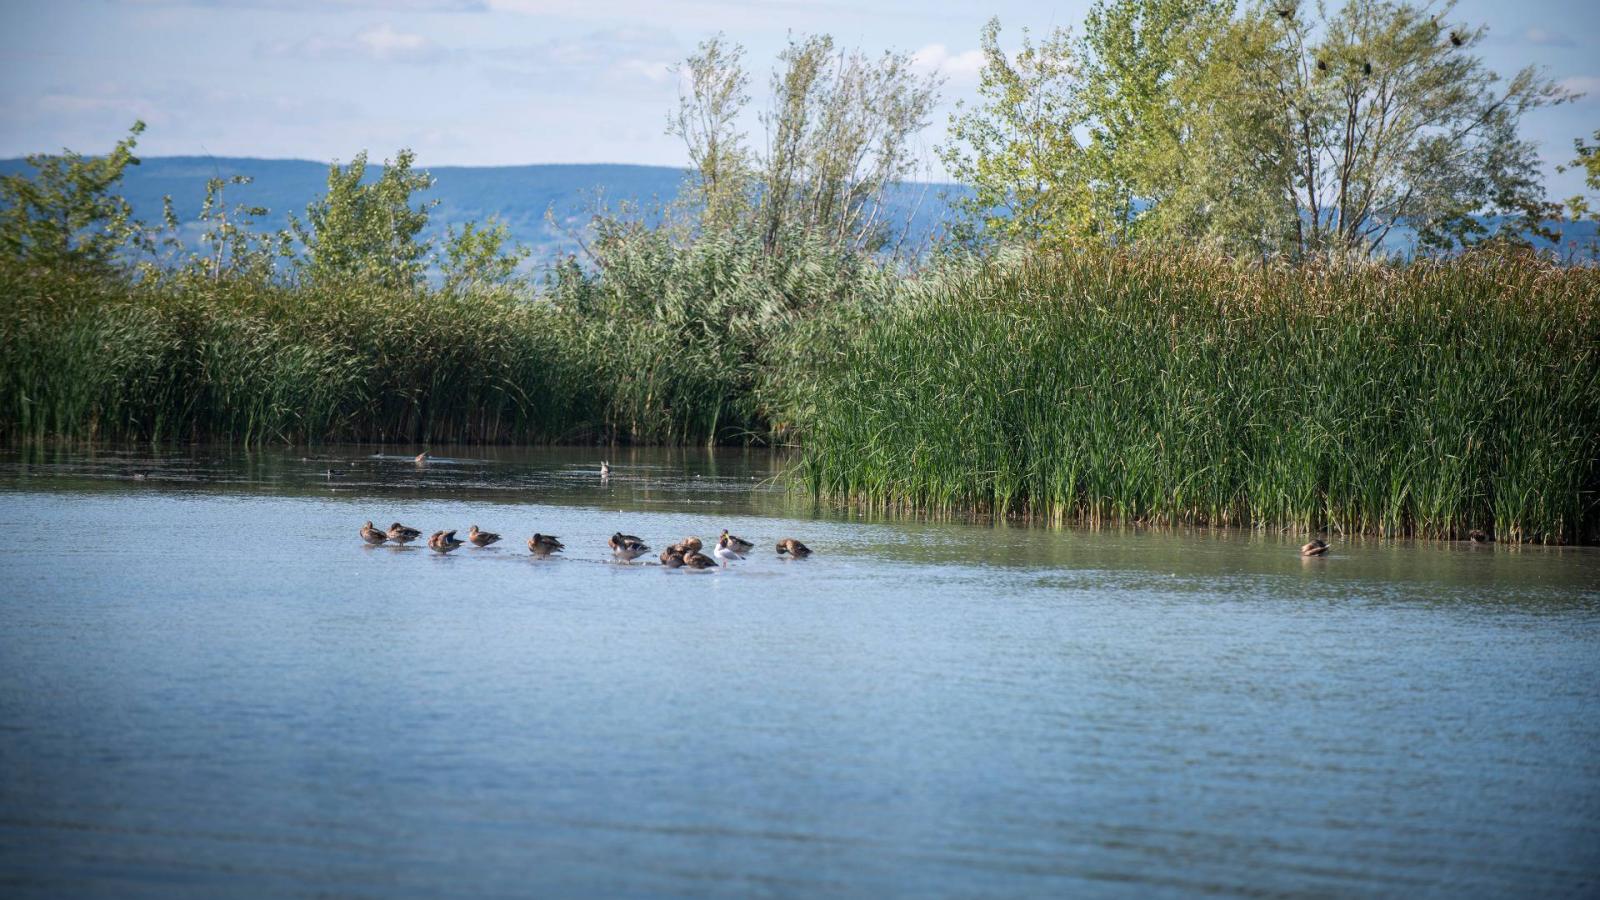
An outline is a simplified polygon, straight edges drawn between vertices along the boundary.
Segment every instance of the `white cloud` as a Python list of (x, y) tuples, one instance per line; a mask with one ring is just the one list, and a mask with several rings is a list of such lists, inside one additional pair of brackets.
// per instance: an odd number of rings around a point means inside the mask
[(384, 23), (358, 33), (355, 37), (355, 42), (364, 49), (372, 58), (380, 60), (420, 60), (437, 58), (442, 48), (423, 35), (398, 31), (388, 24)]
[(916, 71), (926, 74), (937, 73), (946, 77), (953, 86), (976, 84), (985, 60), (981, 50), (973, 49), (953, 54), (943, 44), (936, 43), (923, 46), (912, 55), (912, 65)]
[(114, 0), (124, 5), (138, 7), (170, 7), (183, 6), (222, 9), (251, 9), (336, 12), (377, 9), (392, 13), (442, 12), (484, 12), (488, 10), (487, 0)]
[(1526, 29), (1523, 35), (1524, 40), (1534, 45), (1557, 47), (1576, 47), (1576, 41), (1570, 36), (1563, 33), (1553, 32), (1537, 26), (1533, 26)]
[(385, 23), (367, 28), (349, 37), (326, 37), (317, 35), (294, 41), (279, 41), (259, 46), (258, 51), (264, 56), (320, 61), (336, 61), (354, 58), (384, 62), (429, 63), (440, 61), (451, 54), (448, 50), (424, 35), (399, 31)]

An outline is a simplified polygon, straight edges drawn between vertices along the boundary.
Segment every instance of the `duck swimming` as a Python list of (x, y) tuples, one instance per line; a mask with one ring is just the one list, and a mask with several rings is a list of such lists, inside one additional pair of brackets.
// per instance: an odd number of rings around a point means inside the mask
[(384, 531), (376, 529), (370, 520), (364, 523), (360, 530), (360, 534), (363, 540), (370, 545), (381, 545), (390, 538)]
[(1303, 557), (1313, 557), (1326, 555), (1329, 550), (1329, 545), (1324, 541), (1320, 539), (1313, 539), (1300, 548), (1300, 555)]
[(662, 565), (670, 569), (680, 568), (685, 564), (683, 551), (669, 547), (660, 554), (659, 558)]
[(735, 552), (741, 554), (745, 554), (754, 548), (754, 544), (737, 536), (731, 535), (727, 529), (724, 528), (719, 538), (719, 544), (725, 539), (729, 547)]
[(564, 546), (556, 536), (536, 533), (528, 539), (527, 545), (531, 553), (537, 556), (546, 557), (554, 553), (564, 550)]
[(785, 538), (777, 543), (776, 550), (779, 556), (787, 554), (794, 558), (805, 558), (812, 554), (811, 550), (798, 540), (791, 538)]
[(431, 549), (442, 554), (446, 554), (463, 545), (465, 542), (455, 537), (456, 531), (452, 530), (436, 532), (429, 538), (428, 545)]
[(734, 549), (732, 539), (725, 531), (720, 538), (714, 552), (715, 557), (725, 565), (744, 558)]
[(469, 530), (468, 539), (475, 546), (481, 548), (487, 547), (499, 541), (502, 537), (498, 534), (479, 530), (478, 526), (472, 525)]
[(406, 526), (398, 522), (394, 522), (389, 528), (387, 532), (388, 539), (402, 546), (413, 540), (417, 539), (421, 534), (420, 530)]
[(683, 555), (691, 551), (699, 552), (702, 548), (702, 541), (697, 537), (687, 537), (667, 547), (666, 552)]
[(1492, 543), (1494, 539), (1483, 530), (1475, 529), (1468, 533), (1467, 537), (1470, 542), (1479, 544)]
[(697, 551), (690, 551), (682, 556), (682, 566), (699, 571), (720, 568), (719, 562)]
[(617, 532), (608, 541), (608, 545), (619, 560), (630, 561), (644, 554), (650, 549), (638, 536), (626, 535)]

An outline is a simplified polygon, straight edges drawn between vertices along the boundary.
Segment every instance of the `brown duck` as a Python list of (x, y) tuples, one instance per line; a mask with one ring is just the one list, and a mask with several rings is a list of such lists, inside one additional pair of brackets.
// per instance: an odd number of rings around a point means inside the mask
[(406, 526), (396, 521), (389, 528), (387, 532), (388, 539), (402, 546), (421, 536), (420, 530)]
[(463, 545), (465, 542), (455, 537), (457, 531), (453, 530), (436, 532), (429, 538), (428, 544), (429, 548), (442, 554), (446, 554)]
[(546, 557), (554, 553), (564, 550), (564, 546), (556, 536), (536, 533), (528, 539), (527, 545), (531, 553), (537, 556)]
[(751, 542), (737, 536), (731, 535), (727, 529), (723, 529), (719, 538), (719, 545), (722, 545), (725, 539), (727, 546), (735, 552), (742, 555), (747, 553), (756, 546)]
[(1324, 541), (1320, 539), (1314, 539), (1300, 547), (1300, 555), (1303, 557), (1314, 557), (1326, 555), (1329, 550), (1329, 545)]
[(690, 551), (682, 556), (683, 566), (695, 570), (704, 570), (721, 568), (718, 561), (698, 551)]
[(469, 530), (468, 539), (474, 546), (481, 548), (487, 547), (499, 541), (502, 537), (498, 534), (479, 530), (478, 526), (472, 525)]
[(616, 558), (625, 562), (630, 561), (645, 554), (650, 549), (639, 537), (618, 532), (608, 539), (608, 545)]
[(376, 546), (382, 544), (389, 539), (388, 534), (374, 527), (370, 520), (364, 523), (360, 530), (360, 534), (362, 538), (367, 544)]
[(776, 550), (779, 556), (787, 554), (794, 558), (806, 558), (814, 552), (795, 538), (785, 538), (777, 543)]

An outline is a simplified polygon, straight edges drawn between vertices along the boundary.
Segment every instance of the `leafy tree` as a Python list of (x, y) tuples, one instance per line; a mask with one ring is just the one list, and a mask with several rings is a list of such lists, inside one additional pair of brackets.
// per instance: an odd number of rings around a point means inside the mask
[(412, 194), (431, 188), (434, 179), (425, 172), (412, 170), (413, 152), (403, 148), (392, 162), (386, 162), (380, 178), (364, 185), (367, 163), (366, 152), (359, 153), (348, 166), (330, 165), (325, 195), (307, 206), (305, 222), (291, 215), (290, 230), (303, 249), (300, 265), (302, 277), (311, 281), (355, 279), (392, 288), (412, 288), (420, 284), (428, 266), (431, 244), (418, 238), (438, 200), (431, 200), (412, 207)]
[(884, 219), (884, 193), (915, 168), (909, 142), (926, 124), (937, 99), (938, 78), (916, 76), (907, 54), (887, 53), (872, 59), (857, 51), (836, 53), (831, 37), (815, 36), (790, 41), (772, 75), (773, 107), (759, 117), (767, 136), (763, 150), (750, 150), (736, 122), (748, 101), (741, 48), (726, 46), (720, 37), (704, 43), (682, 68), (690, 86), (667, 130), (684, 139), (696, 170), (696, 192), (702, 200), (702, 227), (726, 228), (735, 223), (756, 229), (767, 253), (776, 253), (782, 240), (821, 239), (832, 249), (849, 251), (882, 249), (888, 241), (888, 224)]
[[(1570, 241), (1566, 248), (1570, 256), (1582, 249), (1592, 259), (1600, 259), (1600, 209), (1581, 193), (1567, 199), (1563, 204), (1564, 217), (1571, 223), (1588, 222), (1596, 226), (1585, 245), (1581, 249), (1577, 241)], [(1581, 137), (1574, 140), (1575, 158), (1566, 164), (1557, 167), (1562, 173), (1571, 169), (1578, 169), (1584, 171), (1587, 188), (1600, 191), (1600, 128), (1594, 132), (1594, 144), (1589, 144)]]
[(515, 281), (518, 266), (530, 253), (526, 247), (512, 244), (509, 230), (505, 223), (492, 219), (482, 225), (468, 221), (459, 230), (449, 226), (439, 261), (446, 291), (456, 292), (508, 286)]
[(744, 49), (719, 34), (703, 42), (677, 70), (681, 81), (686, 83), (688, 93), (680, 95), (679, 107), (669, 121), (667, 132), (684, 140), (695, 173), (688, 192), (691, 202), (699, 207), (701, 225), (710, 228), (730, 228), (747, 216), (752, 198), (752, 155), (736, 120), (749, 100), (748, 77), (743, 67)]
[(64, 271), (106, 275), (127, 265), (129, 252), (146, 247), (143, 226), (133, 218), (131, 204), (113, 191), (128, 166), (140, 163), (132, 152), (146, 125), (136, 121), (127, 135), (104, 157), (85, 157), (68, 149), (57, 155), (41, 154), (27, 156), (27, 163), (36, 171), (31, 175), (16, 174), (0, 178), (0, 254), (33, 265)]
[[(215, 177), (207, 180), (205, 197), (198, 219), (201, 228), (200, 251), (191, 256), (187, 269), (190, 274), (212, 282), (237, 279), (266, 283), (274, 278), (278, 261), (290, 257), (289, 233), (262, 233), (253, 228), (257, 221), (270, 213), (265, 207), (243, 203), (227, 204), (226, 188), (247, 186), (254, 180), (248, 176), (235, 175), (227, 178)], [(169, 228), (177, 226), (168, 203)]]
[[(1025, 29), (1021, 48), (1012, 59), (999, 46), (1000, 22), (991, 18), (982, 32), (981, 47), (985, 60), (978, 87), (979, 101), (975, 108), (960, 104), (950, 120), (950, 140), (938, 151), (952, 178), (973, 188), (973, 196), (954, 201), (988, 238), (1046, 245), (1065, 245), (1081, 239), (1090, 233), (1093, 210), (1091, 160), (1075, 133), (1087, 124), (1088, 116), (1079, 87), (1081, 72), (1074, 57), (1070, 32), (1055, 28), (1040, 44), (1034, 44)], [(976, 231), (958, 232), (958, 236), (978, 240)]]
[[(1099, 0), (1074, 55), (1063, 44), (1052, 48), (1053, 77), (1029, 77), (986, 42), (983, 104), (953, 127), (952, 172), (971, 177), (979, 192), (978, 208), (1021, 223), (985, 222), (993, 230), (1034, 235), (1203, 242), (1225, 251), (1298, 256), (1376, 252), (1397, 226), (1414, 229), (1424, 250), (1446, 250), (1538, 230), (1554, 209), (1543, 196), (1535, 147), (1519, 133), (1523, 114), (1572, 97), (1530, 66), (1503, 81), (1473, 51), (1486, 32), (1445, 21), (1454, 4), (1420, 5), (1409, 0), (1349, 0), (1335, 10), (1278, 0), (1235, 11), (1230, 0)], [(1007, 184), (1008, 172), (1032, 173), (1042, 166), (1054, 178)], [(1029, 110), (1054, 108), (1056, 123), (1027, 120)], [(1498, 219), (1510, 223), (1497, 231), (1486, 224)]]

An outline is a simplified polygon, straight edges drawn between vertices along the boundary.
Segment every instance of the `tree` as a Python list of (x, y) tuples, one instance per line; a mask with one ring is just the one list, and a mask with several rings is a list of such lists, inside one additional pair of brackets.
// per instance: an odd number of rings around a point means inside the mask
[(459, 292), (507, 286), (515, 280), (517, 267), (530, 253), (526, 247), (512, 243), (509, 230), (504, 222), (492, 219), (482, 225), (468, 221), (459, 231), (448, 226), (439, 265), (443, 276), (445, 292)]
[[(1009, 200), (1025, 214), (1020, 226), (989, 224), (1030, 234), (1063, 232), (1077, 239), (1100, 236), (1208, 243), (1223, 251), (1297, 256), (1377, 252), (1396, 227), (1412, 229), (1424, 250), (1445, 251), (1488, 239), (1515, 240), (1554, 212), (1543, 195), (1535, 147), (1520, 135), (1523, 114), (1572, 97), (1531, 66), (1502, 81), (1473, 51), (1486, 32), (1445, 21), (1454, 4), (1420, 5), (1410, 0), (1349, 0), (1333, 12), (1319, 4), (1311, 15), (1292, 0), (1272, 0), (1237, 13), (1229, 0), (1099, 0), (1074, 58), (1064, 47), (1053, 48), (1054, 78), (1017, 77), (987, 39), (984, 105), (952, 131), (971, 155), (951, 170), (974, 175), (983, 209), (1004, 209), (995, 200)], [(1032, 172), (1042, 162), (1059, 181), (1036, 178), (1033, 185), (1004, 183), (1008, 171)], [(1060, 126), (1028, 122), (1026, 112), (1049, 103), (1058, 107)], [(1047, 188), (1038, 203), (1023, 202)]]
[(679, 107), (669, 121), (667, 132), (684, 140), (695, 173), (688, 192), (698, 210), (703, 228), (730, 228), (745, 217), (752, 200), (752, 158), (737, 120), (748, 101), (748, 77), (743, 67), (744, 48), (736, 44), (730, 46), (721, 33), (705, 41), (676, 71), (689, 92), (680, 94)]
[[(973, 188), (973, 196), (955, 201), (986, 238), (1044, 245), (1065, 245), (1089, 235), (1094, 205), (1090, 161), (1075, 132), (1087, 125), (1088, 117), (1079, 87), (1081, 74), (1073, 54), (1070, 32), (1057, 28), (1036, 46), (1024, 29), (1021, 48), (1012, 59), (999, 46), (1000, 22), (992, 18), (982, 31), (981, 46), (985, 61), (978, 86), (979, 102), (974, 108), (961, 103), (950, 118), (949, 141), (940, 148), (940, 156), (952, 178)], [(968, 230), (960, 236), (980, 240), (980, 233)]]
[(408, 149), (401, 149), (393, 162), (386, 162), (380, 178), (364, 185), (367, 161), (366, 152), (359, 153), (348, 166), (330, 165), (325, 195), (307, 206), (305, 222), (291, 215), (289, 228), (304, 250), (299, 263), (302, 277), (313, 282), (356, 279), (390, 288), (413, 288), (421, 283), (428, 265), (432, 242), (418, 239), (437, 200), (426, 201), (413, 208), (412, 194), (431, 188), (434, 179), (425, 172), (411, 170), (415, 155)]
[(701, 228), (752, 227), (761, 235), (763, 249), (770, 255), (791, 235), (822, 240), (837, 251), (876, 251), (886, 245), (888, 228), (884, 218), (885, 192), (914, 169), (910, 140), (926, 125), (937, 98), (938, 78), (914, 74), (909, 55), (889, 52), (872, 59), (857, 51), (836, 53), (832, 39), (824, 35), (791, 40), (771, 78), (773, 106), (759, 116), (767, 137), (762, 151), (747, 150), (747, 139), (736, 123), (748, 100), (741, 48), (725, 46), (720, 36), (702, 44), (681, 69), (690, 86), (667, 130), (684, 139), (696, 171), (694, 189), (702, 202)]
[(132, 152), (146, 125), (136, 121), (126, 136), (104, 157), (86, 157), (67, 149), (58, 155), (39, 154), (27, 156), (27, 162), (35, 171), (32, 176), (17, 174), (0, 178), (0, 253), (7, 257), (50, 269), (105, 275), (127, 265), (129, 252), (144, 247), (143, 226), (133, 218), (131, 204), (113, 191), (128, 166), (140, 164)]
[[(250, 176), (235, 175), (227, 178), (215, 177), (207, 180), (205, 198), (199, 215), (201, 252), (192, 256), (188, 267), (191, 273), (213, 282), (229, 279), (241, 279), (264, 283), (274, 279), (278, 260), (290, 257), (288, 233), (260, 233), (252, 227), (270, 212), (265, 207), (243, 203), (229, 205), (226, 201), (226, 188), (248, 186), (253, 180)], [(172, 219), (169, 203), (169, 224), (176, 224)]]
[[(1580, 249), (1587, 252), (1591, 259), (1600, 259), (1600, 209), (1581, 193), (1566, 199), (1563, 204), (1564, 219), (1569, 223), (1590, 222), (1595, 228), (1581, 248), (1576, 240), (1568, 241), (1566, 249), (1569, 256), (1576, 256)], [(1594, 132), (1594, 144), (1589, 144), (1581, 137), (1574, 140), (1575, 158), (1557, 169), (1562, 172), (1574, 169), (1582, 170), (1585, 174), (1586, 186), (1592, 190), (1600, 190), (1600, 128)]]

